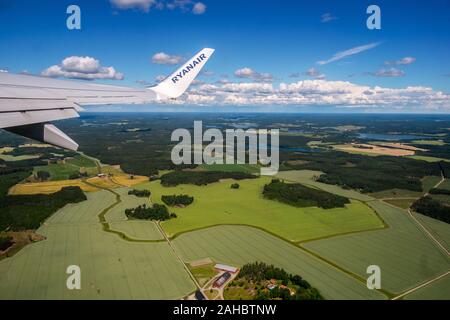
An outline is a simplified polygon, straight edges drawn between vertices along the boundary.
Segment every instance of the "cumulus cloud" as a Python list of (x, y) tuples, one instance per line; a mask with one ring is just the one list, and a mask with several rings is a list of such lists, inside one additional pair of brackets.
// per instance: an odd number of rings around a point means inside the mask
[(408, 65), (414, 63), (416, 60), (416, 58), (412, 57), (405, 57), (399, 60), (389, 61), (387, 61), (384, 63), (387, 65)]
[(7, 73), (10, 72), (6, 69), (0, 69), (0, 73)]
[(110, 0), (110, 3), (115, 7), (119, 9), (137, 9), (141, 10), (148, 13), (151, 7), (156, 5), (158, 1), (154, 0)]
[(257, 81), (266, 82), (270, 82), (274, 80), (274, 78), (272, 74), (268, 73), (263, 73), (257, 72), (248, 67), (244, 67), (235, 71), (234, 74), (236, 77), (241, 78), (251, 79)]
[(151, 60), (153, 63), (157, 64), (172, 65), (180, 63), (182, 59), (182, 57), (178, 55), (173, 55), (167, 54), (163, 52), (159, 52), (159, 53), (154, 54)]
[(193, 14), (200, 15), (206, 12), (206, 5), (201, 2), (195, 2), (191, 0), (175, 0), (171, 1), (165, 0), (109, 0), (112, 6), (118, 9), (124, 10), (129, 9), (133, 9), (142, 11), (148, 13), (153, 7), (160, 10), (167, 9), (172, 10), (179, 9), (185, 12), (192, 12)]
[(316, 62), (320, 65), (324, 65), (347, 57), (353, 55), (363, 52), (376, 47), (381, 43), (377, 42), (376, 43), (372, 43), (355, 47), (350, 49), (338, 52), (331, 57), (330, 59), (326, 60)]
[(450, 95), (433, 89), (429, 87), (417, 86), (411, 86), (404, 88), (388, 88), (377, 86), (369, 86), (356, 84), (348, 81), (331, 81), (320, 79), (313, 79), (287, 83), (282, 82), (277, 86), (271, 83), (251, 82), (234, 82), (210, 84), (204, 84), (191, 88), (189, 94), (195, 96), (185, 102), (194, 103), (194, 99), (204, 104), (223, 105), (262, 105), (325, 106), (330, 106), (362, 108), (381, 108), (385, 110), (393, 110), (394, 108), (405, 109), (415, 108), (421, 110), (445, 110), (450, 111)]
[(192, 12), (199, 15), (205, 13), (206, 9), (206, 5), (200, 2), (196, 2), (198, 3), (195, 3), (192, 9)]
[(336, 17), (330, 13), (324, 13), (321, 17), (321, 21), (322, 23), (326, 23), (337, 19), (337, 17)]
[(381, 69), (373, 73), (372, 74), (372, 75), (380, 77), (401, 77), (405, 75), (405, 72), (401, 70), (395, 68), (391, 68), (389, 69)]
[(51, 66), (41, 72), (41, 75), (51, 77), (62, 77), (76, 79), (90, 80), (99, 79), (121, 80), (125, 79), (123, 73), (118, 72), (112, 67), (105, 67), (101, 66), (100, 61), (94, 58), (87, 56), (71, 56), (64, 59), (60, 64)]

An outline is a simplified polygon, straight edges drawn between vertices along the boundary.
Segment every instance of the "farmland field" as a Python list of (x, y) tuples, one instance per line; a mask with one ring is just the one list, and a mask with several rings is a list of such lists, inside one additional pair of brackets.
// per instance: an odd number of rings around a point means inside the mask
[[(66, 206), (50, 218), (38, 231), (48, 239), (27, 246), (14, 256), (0, 261), (0, 299), (177, 299), (193, 291), (195, 288), (188, 275), (165, 242), (157, 243), (135, 243), (127, 242), (114, 235), (104, 232), (98, 221), (97, 215), (114, 201), (114, 195), (105, 191), (88, 194), (89, 200), (75, 205)], [(70, 265), (78, 265), (82, 271), (82, 290), (66, 290), (66, 268)]]
[(230, 185), (235, 181), (225, 180), (205, 186), (181, 185), (174, 187), (162, 187), (159, 181), (155, 181), (140, 185), (136, 188), (147, 189), (152, 192), (151, 201), (161, 203), (161, 195), (186, 194), (194, 197), (194, 203), (185, 208), (171, 208), (170, 210), (176, 213), (178, 218), (166, 221), (161, 224), (165, 231), (171, 236), (178, 233), (219, 224), (243, 224), (259, 227), (284, 237), (292, 241), (299, 241), (343, 233), (384, 227), (382, 223), (372, 209), (360, 201), (354, 200), (344, 208), (324, 209), (314, 207), (300, 208), (294, 207), (275, 201), (264, 199), (261, 193), (263, 186), (271, 181), (268, 177), (239, 181), (240, 189), (231, 189)]
[(433, 283), (428, 286), (422, 288), (404, 297), (405, 300), (450, 300), (450, 275), (443, 278), (438, 280), (434, 283)]
[(304, 244), (305, 247), (334, 262), (346, 269), (365, 277), (367, 266), (374, 264), (380, 266), (382, 273), (382, 287), (393, 293), (399, 293), (446, 271), (450, 268), (450, 260), (434, 245), (408, 216), (404, 210), (395, 208), (380, 201), (374, 201), (369, 203), (382, 217), (390, 227), (388, 229), (335, 237), (331, 239), (318, 240)]
[(53, 181), (34, 183), (22, 183), (14, 185), (9, 191), (9, 194), (13, 195), (30, 194), (47, 194), (54, 193), (60, 190), (64, 187), (69, 186), (79, 186), (83, 191), (87, 192), (91, 192), (98, 191), (98, 189), (90, 185), (85, 184), (79, 179), (72, 180)]
[(80, 168), (76, 166), (69, 164), (50, 164), (48, 165), (35, 167), (34, 172), (35, 174), (39, 171), (45, 171), (49, 173), (50, 175), (50, 181), (54, 181), (67, 180), (71, 175), (79, 173)]
[(415, 217), (419, 219), (427, 228), (428, 230), (432, 232), (434, 236), (438, 238), (449, 251), (450, 249), (450, 224), (432, 218), (421, 214), (415, 213), (414, 212)]
[(242, 226), (219, 226), (182, 234), (173, 241), (179, 253), (185, 261), (193, 261), (208, 257), (216, 262), (239, 266), (256, 261), (261, 261), (281, 267), (291, 273), (298, 274), (303, 277), (315, 287), (328, 299), (381, 299), (386, 298), (380, 292), (366, 289), (365, 284), (308, 254), (297, 247), (258, 229)]

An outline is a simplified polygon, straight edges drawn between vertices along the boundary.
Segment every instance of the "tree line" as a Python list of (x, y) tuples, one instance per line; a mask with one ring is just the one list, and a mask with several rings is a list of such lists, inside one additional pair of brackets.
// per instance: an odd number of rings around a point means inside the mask
[(157, 204), (152, 205), (154, 206), (148, 207), (144, 204), (139, 206), (135, 208), (125, 209), (125, 213), (127, 217), (137, 219), (148, 220), (165, 221), (177, 217), (175, 213), (170, 213), (165, 205)]
[(297, 207), (305, 207), (316, 206), (325, 209), (329, 209), (339, 207), (343, 207), (351, 202), (348, 198), (330, 193), (325, 191), (311, 188), (305, 186), (297, 183), (285, 183), (277, 179), (273, 179), (270, 183), (265, 185), (263, 189), (263, 194), (266, 199), (275, 200)]
[(187, 206), (193, 203), (194, 199), (194, 197), (187, 195), (182, 194), (178, 195), (162, 195), (161, 199), (166, 205), (171, 206)]
[(450, 206), (443, 204), (429, 196), (425, 196), (414, 202), (411, 208), (415, 211), (422, 214), (442, 221), (450, 224)]
[(162, 175), (161, 178), (161, 184), (167, 187), (176, 186), (182, 184), (205, 185), (212, 183), (217, 182), (222, 179), (233, 179), (237, 180), (248, 179), (252, 179), (257, 178), (256, 176), (248, 173), (242, 172), (233, 172), (211, 171), (184, 171), (178, 170)]

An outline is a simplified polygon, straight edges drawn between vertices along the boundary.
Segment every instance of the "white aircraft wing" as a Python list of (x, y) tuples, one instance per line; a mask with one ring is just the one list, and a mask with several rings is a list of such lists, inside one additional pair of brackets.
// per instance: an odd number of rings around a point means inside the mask
[(158, 85), (154, 87), (140, 89), (102, 84), (62, 80), (52, 78), (26, 75), (20, 75), (8, 73), (0, 73), (0, 127), (14, 133), (30, 138), (72, 150), (77, 150), (78, 144), (49, 122), (57, 120), (79, 117), (78, 111), (83, 111), (82, 105), (129, 104), (143, 104), (158, 100), (176, 98), (182, 95), (200, 71), (214, 51), (213, 49), (205, 48), (198, 53), (181, 67)]

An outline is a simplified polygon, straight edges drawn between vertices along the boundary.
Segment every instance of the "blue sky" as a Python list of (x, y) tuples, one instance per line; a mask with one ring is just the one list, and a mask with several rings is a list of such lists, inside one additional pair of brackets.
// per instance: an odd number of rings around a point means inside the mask
[[(331, 105), (344, 110), (439, 112), (450, 112), (450, 40), (449, 1), (440, 0), (420, 1), (367, 1), (359, 0), (337, 1), (274, 1), (142, 0), (48, 1), (0, 0), (1, 41), (0, 68), (7, 71), (40, 74), (53, 65), (52, 76), (71, 77), (61, 66), (66, 57), (88, 57), (101, 65), (91, 78), (97, 78), (96, 72), (106, 74), (100, 78), (112, 78), (121, 80), (95, 80), (114, 84), (136, 86), (155, 83), (157, 77), (168, 74), (176, 68), (175, 62), (188, 58), (204, 47), (216, 48), (216, 52), (207, 65), (208, 70), (181, 102), (215, 108), (238, 105), (297, 107), (330, 109)], [(68, 30), (66, 26), (66, 7), (75, 3), (81, 7), (81, 30)], [(377, 4), (381, 9), (381, 30), (369, 30), (366, 26), (366, 8), (371, 4)], [(325, 64), (320, 64), (336, 55), (359, 52)], [(164, 53), (161, 59), (152, 59), (156, 53)]]

